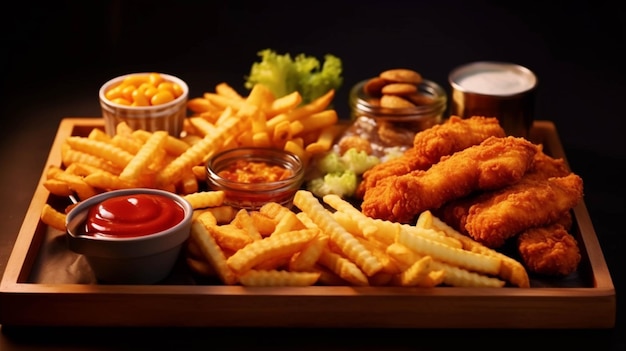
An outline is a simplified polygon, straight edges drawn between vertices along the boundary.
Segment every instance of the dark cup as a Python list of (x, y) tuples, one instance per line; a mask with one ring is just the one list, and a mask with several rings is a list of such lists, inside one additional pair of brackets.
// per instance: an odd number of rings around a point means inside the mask
[(535, 92), (537, 84), (537, 79), (533, 72), (524, 67), (515, 64), (498, 62), (476, 62), (461, 66), (452, 71), (449, 76), (449, 81), (452, 91), (450, 109), (450, 115), (455, 115), (464, 118), (475, 116), (496, 117), (508, 136), (527, 137), (534, 120), (535, 98)]

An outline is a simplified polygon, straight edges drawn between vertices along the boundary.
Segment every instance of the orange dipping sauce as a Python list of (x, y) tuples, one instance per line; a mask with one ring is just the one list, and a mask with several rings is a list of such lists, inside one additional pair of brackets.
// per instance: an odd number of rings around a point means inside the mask
[(165, 196), (150, 194), (135, 194), (110, 198), (90, 208), (85, 222), (84, 229), (86, 235), (107, 237), (126, 238), (154, 234), (173, 227), (182, 221), (184, 217), (184, 209), (173, 200)]
[(242, 160), (238, 160), (230, 164), (218, 173), (221, 177), (232, 182), (247, 183), (261, 183), (274, 182), (286, 179), (292, 176), (293, 172), (289, 169), (276, 165), (271, 165), (265, 162), (259, 162)]

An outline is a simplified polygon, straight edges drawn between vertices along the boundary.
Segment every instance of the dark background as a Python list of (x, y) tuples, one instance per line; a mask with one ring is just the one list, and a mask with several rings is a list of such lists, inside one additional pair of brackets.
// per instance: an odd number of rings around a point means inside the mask
[[(536, 119), (554, 121), (572, 169), (585, 180), (585, 201), (617, 289), (618, 312), (623, 310), (620, 299), (624, 286), (624, 189), (622, 172), (625, 158), (624, 129), (626, 94), (624, 65), (626, 61), (626, 13), (615, 1), (506, 1), (397, 1), (218, 1), (88, 1), (12, 2), (12, 10), (2, 9), (1, 34), (0, 154), (2, 167), (0, 226), (0, 274), (4, 269), (12, 246), (35, 189), (61, 117), (100, 117), (97, 93), (101, 84), (117, 75), (141, 71), (155, 71), (177, 75), (189, 84), (191, 98), (213, 90), (217, 83), (226, 82), (244, 94), (244, 78), (261, 49), (271, 48), (280, 53), (304, 53), (322, 58), (328, 52), (341, 58), (344, 66), (344, 86), (339, 90), (334, 104), (341, 117), (348, 118), (347, 98), (350, 85), (386, 69), (398, 67), (412, 68), (449, 89), (446, 76), (455, 66), (474, 61), (486, 60), (514, 62), (532, 69), (538, 77)], [(599, 349), (624, 350), (626, 346), (624, 313), (618, 313), (617, 329), (604, 331), (490, 332), (476, 333), (472, 331), (451, 334), (475, 342), (497, 336), (509, 339), (507, 344), (533, 346), (540, 337), (556, 346), (580, 349), (581, 345), (594, 345)], [(401, 346), (412, 336), (384, 333), (396, 340), (387, 344), (410, 350), (417, 345)], [(197, 340), (197, 333), (188, 330), (185, 340)], [(50, 342), (64, 339), (53, 332), (49, 332)], [(433, 337), (446, 337), (447, 331), (433, 332)], [(430, 338), (431, 349), (440, 343)], [(350, 348), (345, 342), (336, 347)], [(364, 334), (352, 331), (351, 337)], [(418, 334), (427, 339), (430, 334)]]

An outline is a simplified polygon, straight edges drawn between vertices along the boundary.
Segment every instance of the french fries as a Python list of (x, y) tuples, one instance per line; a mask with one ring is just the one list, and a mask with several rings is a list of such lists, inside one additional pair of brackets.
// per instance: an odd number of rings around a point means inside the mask
[[(389, 222), (364, 218), (356, 208), (348, 202), (336, 196), (326, 196), (321, 201), (305, 190), (299, 190), (294, 199), (295, 210), (289, 209), (277, 203), (268, 203), (260, 209), (251, 211), (241, 210), (228, 221), (220, 223), (211, 215), (198, 215), (194, 221), (195, 233), (189, 243), (195, 252), (200, 251), (205, 256), (190, 261), (190, 268), (202, 276), (215, 276), (227, 285), (264, 286), (293, 286), (326, 285), (431, 287), (442, 286), (500, 288), (508, 286), (528, 287), (528, 277), (521, 264), (458, 233), (427, 211), (422, 214), (414, 226), (396, 224)], [(375, 233), (391, 229), (395, 230), (393, 238)], [(330, 210), (322, 205), (322, 201), (335, 210)], [(205, 269), (202, 262), (214, 268)], [(253, 218), (265, 218), (259, 222)]]

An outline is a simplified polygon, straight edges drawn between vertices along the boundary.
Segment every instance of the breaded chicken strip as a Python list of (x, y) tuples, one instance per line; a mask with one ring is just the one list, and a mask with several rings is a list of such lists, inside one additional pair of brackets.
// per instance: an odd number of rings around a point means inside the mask
[(484, 190), (494, 190), (518, 182), (531, 166), (538, 147), (524, 138), (508, 137), (490, 137), (481, 143), (444, 157), (426, 171), (419, 170), (403, 175), (393, 176), (380, 180), (375, 186), (366, 192), (361, 206), (362, 212), (370, 217), (404, 223), (410, 223), (421, 211), (436, 209), (451, 200), (466, 196), (475, 191)]
[(528, 271), (539, 274), (554, 276), (566, 276), (576, 271), (581, 260), (581, 255), (577, 240), (560, 224), (555, 223), (547, 226), (531, 228), (521, 233), (517, 238), (516, 242), (518, 251), (522, 261)]
[(401, 157), (378, 164), (363, 174), (363, 178), (357, 189), (356, 196), (362, 198), (367, 190), (375, 186), (380, 179), (409, 173), (414, 170), (426, 170), (439, 161), (440, 158), (474, 145), (478, 144), (491, 136), (504, 137), (505, 133), (496, 118), (492, 118), (477, 116), (465, 119), (452, 115), (446, 122), (419, 132), (415, 135), (412, 148), (408, 149)]
[(454, 228), (487, 246), (493, 248), (501, 247), (506, 240), (515, 236), (528, 228), (547, 225), (560, 219), (581, 200), (583, 191), (582, 178), (570, 172), (564, 160), (552, 158), (539, 150), (534, 159), (533, 165), (519, 182), (495, 191), (486, 192), (450, 201), (437, 210), (437, 215)]

